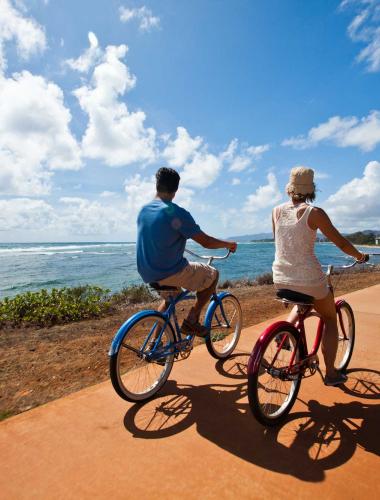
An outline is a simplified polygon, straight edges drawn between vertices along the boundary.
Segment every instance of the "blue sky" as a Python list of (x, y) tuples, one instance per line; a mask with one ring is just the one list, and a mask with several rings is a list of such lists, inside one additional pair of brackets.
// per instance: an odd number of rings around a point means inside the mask
[(272, 205), (286, 201), (284, 189), (291, 166), (306, 165), (316, 170), (318, 191), (317, 205), (324, 207), (340, 230), (380, 229), (380, 0), (309, 1), (255, 0), (132, 1), (0, 0), (0, 241), (109, 241), (134, 240), (137, 209), (154, 194), (153, 175), (159, 166), (169, 165), (179, 170), (182, 180), (177, 202), (188, 208), (206, 232), (220, 236), (270, 231), (270, 216)]

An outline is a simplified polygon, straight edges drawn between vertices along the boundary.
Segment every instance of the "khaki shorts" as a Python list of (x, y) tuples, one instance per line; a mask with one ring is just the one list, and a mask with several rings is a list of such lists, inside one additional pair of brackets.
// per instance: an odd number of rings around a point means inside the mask
[(286, 284), (276, 283), (275, 286), (276, 289), (288, 289), (297, 292), (312, 296), (314, 299), (319, 300), (326, 298), (330, 291), (329, 287), (327, 283), (328, 282), (324, 282), (319, 285), (313, 286), (307, 286)]
[(197, 262), (189, 262), (185, 268), (179, 272), (164, 279), (159, 281), (159, 285), (173, 286), (174, 287), (183, 288), (192, 291), (202, 291), (210, 287), (212, 283), (217, 279), (218, 271), (214, 268), (206, 264)]

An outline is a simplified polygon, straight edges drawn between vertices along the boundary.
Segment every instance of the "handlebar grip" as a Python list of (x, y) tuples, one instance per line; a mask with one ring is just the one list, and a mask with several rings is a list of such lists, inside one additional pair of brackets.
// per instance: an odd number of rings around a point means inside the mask
[(355, 261), (359, 264), (365, 263), (368, 262), (370, 257), (369, 254), (365, 254), (363, 253), (364, 258), (361, 260), (359, 260)]

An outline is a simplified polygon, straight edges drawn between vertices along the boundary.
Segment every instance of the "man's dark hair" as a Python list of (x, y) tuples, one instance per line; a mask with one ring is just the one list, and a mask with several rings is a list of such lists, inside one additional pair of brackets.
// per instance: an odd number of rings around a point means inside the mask
[(156, 173), (156, 186), (157, 192), (173, 193), (177, 191), (180, 179), (178, 172), (172, 168), (162, 167)]

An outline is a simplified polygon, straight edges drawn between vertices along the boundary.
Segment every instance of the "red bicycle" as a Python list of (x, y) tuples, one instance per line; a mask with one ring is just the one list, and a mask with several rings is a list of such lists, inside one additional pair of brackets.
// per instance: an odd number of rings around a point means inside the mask
[[(295, 402), (299, 391), (302, 378), (314, 375), (319, 368), (319, 360), (317, 354), (321, 342), (324, 326), (323, 320), (313, 308), (313, 300), (311, 296), (285, 289), (277, 291), (277, 296), (286, 306), (297, 305), (298, 320), (295, 325), (285, 321), (279, 321), (269, 326), (261, 335), (255, 345), (251, 354), (248, 365), (248, 397), (251, 410), (258, 421), (267, 426), (277, 425), (285, 419)], [(348, 367), (353, 351), (355, 339), (355, 321), (353, 312), (349, 304), (343, 298), (335, 301), (338, 320), (339, 341), (335, 364), (336, 369), (343, 371)], [(312, 350), (308, 351), (305, 329), (305, 320), (314, 316), (319, 320)], [(333, 266), (328, 266), (327, 276), (332, 291), (331, 276), (333, 272)], [(351, 264), (340, 268), (344, 270), (357, 265), (357, 260)]]

